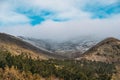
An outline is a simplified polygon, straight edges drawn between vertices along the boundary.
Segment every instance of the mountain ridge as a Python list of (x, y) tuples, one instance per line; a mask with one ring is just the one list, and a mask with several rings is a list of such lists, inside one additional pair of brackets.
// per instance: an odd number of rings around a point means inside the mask
[(29, 56), (35, 58), (40, 57), (40, 59), (56, 58), (62, 58), (62, 56), (53, 55), (52, 53), (42, 50), (36, 47), (29, 43), (24, 41), (17, 37), (4, 33), (0, 33), (0, 46), (1, 50), (5, 50), (10, 52), (14, 55), (18, 55), (24, 53), (28, 55), (31, 55)]
[(95, 61), (110, 62), (115, 62), (120, 61), (120, 40), (117, 39), (112, 37), (108, 37), (110, 38), (107, 38), (97, 44), (84, 53), (80, 58), (76, 58), (79, 59), (77, 60), (84, 59)]

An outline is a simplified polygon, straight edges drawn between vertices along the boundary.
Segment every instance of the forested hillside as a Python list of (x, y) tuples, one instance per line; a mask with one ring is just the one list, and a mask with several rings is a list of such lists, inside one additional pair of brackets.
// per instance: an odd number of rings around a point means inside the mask
[(23, 54), (16, 56), (12, 56), (11, 53), (10, 53), (6, 51), (2, 51), (1, 49), (0, 54), (0, 80), (45, 80), (56, 80), (54, 79), (61, 80), (111, 80), (112, 76), (112, 74), (116, 72), (114, 64), (101, 62), (95, 62), (83, 60), (82, 61), (68, 60), (36, 60), (38, 59), (34, 60), (32, 59), (27, 57), (27, 56)]

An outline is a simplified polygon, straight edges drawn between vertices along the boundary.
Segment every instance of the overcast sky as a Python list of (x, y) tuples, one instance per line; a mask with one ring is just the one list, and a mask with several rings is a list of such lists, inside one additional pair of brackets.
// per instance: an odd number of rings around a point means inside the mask
[(24, 36), (37, 38), (52, 39), (61, 39), (61, 40), (75, 37), (80, 36), (86, 36), (90, 35), (94, 36), (111, 37), (115, 37), (120, 38), (120, 0), (0, 0), (0, 32), (3, 32), (18, 36)]

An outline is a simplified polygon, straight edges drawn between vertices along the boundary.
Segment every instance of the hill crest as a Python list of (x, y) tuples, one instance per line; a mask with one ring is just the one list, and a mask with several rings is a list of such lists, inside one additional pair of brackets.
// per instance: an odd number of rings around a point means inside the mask
[(83, 59), (85, 59), (95, 61), (110, 62), (116, 62), (120, 61), (120, 40), (116, 39), (117, 38), (109, 37), (111, 38), (107, 38), (97, 44), (84, 53), (81, 57), (77, 58), (78, 60)]

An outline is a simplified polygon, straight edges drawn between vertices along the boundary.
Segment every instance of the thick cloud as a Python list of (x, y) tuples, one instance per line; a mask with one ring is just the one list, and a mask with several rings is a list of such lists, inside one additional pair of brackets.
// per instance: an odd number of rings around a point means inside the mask
[(25, 36), (39, 38), (49, 39), (60, 40), (69, 39), (75, 37), (87, 35), (98, 36), (103, 37), (107, 37), (111, 36), (120, 38), (119, 35), (120, 25), (119, 27), (120, 19), (120, 7), (119, 0), (92, 0), (94, 1), (88, 0), (52, 0), (54, 1), (46, 0), (28, 0), (30, 1), (23, 0), (25, 1), (17, 0), (0, 0), (0, 32), (5, 32), (18, 36)]

